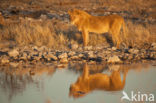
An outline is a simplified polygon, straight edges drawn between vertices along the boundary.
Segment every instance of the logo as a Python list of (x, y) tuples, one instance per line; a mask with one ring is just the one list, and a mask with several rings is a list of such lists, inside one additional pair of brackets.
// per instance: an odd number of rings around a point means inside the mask
[(123, 102), (123, 100), (134, 101), (144, 101), (149, 102), (154, 101), (154, 94), (148, 94), (139, 92), (135, 93), (134, 91), (131, 91), (131, 95), (129, 97), (128, 95), (124, 90), (122, 93), (123, 95), (121, 99)]

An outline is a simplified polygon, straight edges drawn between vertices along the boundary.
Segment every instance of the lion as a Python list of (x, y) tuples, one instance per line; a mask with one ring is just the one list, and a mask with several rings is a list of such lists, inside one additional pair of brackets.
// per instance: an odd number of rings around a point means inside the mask
[(123, 17), (113, 14), (115, 15), (99, 16), (93, 16), (84, 11), (76, 9), (74, 9), (70, 11), (69, 9), (68, 13), (70, 17), (70, 20), (72, 24), (77, 26), (78, 30), (82, 32), (83, 40), (83, 45), (86, 46), (88, 45), (89, 39), (89, 34), (87, 33), (92, 32), (101, 34), (103, 33), (107, 33), (112, 34), (112, 40), (114, 45), (115, 45), (118, 49), (121, 43), (121, 38), (120, 33), (122, 27), (123, 29), (123, 33), (125, 38), (126, 37), (125, 32), (125, 23)]
[(73, 96), (75, 98), (82, 97), (86, 95), (88, 93), (94, 90), (98, 90), (113, 91), (118, 91), (123, 89), (125, 85), (127, 71), (124, 71), (123, 74), (123, 80), (121, 80), (120, 72), (118, 71), (113, 71), (111, 74), (111, 75), (101, 73), (91, 74), (89, 73), (89, 69), (87, 64), (84, 65), (84, 66), (82, 75), (78, 77), (77, 81), (73, 84), (70, 85), (70, 89), (69, 96)]

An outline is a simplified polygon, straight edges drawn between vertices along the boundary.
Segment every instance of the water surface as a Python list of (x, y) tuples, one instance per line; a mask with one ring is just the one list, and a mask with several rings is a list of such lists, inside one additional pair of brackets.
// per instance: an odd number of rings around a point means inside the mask
[[(62, 69), (54, 68), (42, 68), (34, 69), (33, 71), (28, 69), (17, 69), (13, 70), (9, 68), (6, 71), (5, 69), (0, 67), (0, 103), (130, 103), (130, 101), (126, 100), (121, 101), (121, 97), (123, 96), (122, 91), (124, 91), (130, 96), (131, 91), (138, 94), (138, 93), (142, 94), (143, 93), (150, 94), (152, 93), (155, 97), (156, 95), (156, 79), (155, 81), (156, 75), (156, 67), (152, 64), (145, 64), (123, 65), (104, 65), (100, 64), (96, 65), (87, 65), (88, 67), (88, 71), (90, 71), (89, 75), (91, 76), (96, 75), (100, 75), (108, 77), (117, 71), (120, 76), (116, 77), (117, 78), (121, 78), (123, 82), (124, 77), (124, 73), (126, 73), (125, 80), (125, 85), (123, 85), (123, 88), (119, 88), (115, 90), (112, 89), (116, 87), (111, 87), (111, 90), (107, 90), (106, 88), (102, 87), (102, 89), (97, 88), (98, 82), (90, 84), (96, 88), (88, 91), (89, 92), (78, 90), (80, 91), (75, 92), (69, 96), (69, 95), (71, 91), (70, 86), (75, 83), (77, 82), (78, 78), (82, 77), (82, 75), (84, 72), (85, 66), (82, 64), (74, 64), (70, 65), (69, 63), (68, 67)], [(115, 84), (120, 84), (116, 79)], [(102, 83), (107, 83), (104, 79)], [(74, 96), (74, 93), (78, 93), (78, 95)], [(99, 79), (96, 81), (100, 81)]]

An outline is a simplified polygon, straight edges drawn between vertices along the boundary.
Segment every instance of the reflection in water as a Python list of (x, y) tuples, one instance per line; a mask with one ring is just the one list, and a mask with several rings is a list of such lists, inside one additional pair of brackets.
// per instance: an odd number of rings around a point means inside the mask
[(90, 92), (94, 90), (98, 90), (115, 91), (122, 90), (124, 88), (126, 79), (127, 70), (124, 70), (123, 73), (123, 80), (121, 79), (120, 72), (119, 70), (115, 71), (115, 69), (111, 74), (111, 75), (106, 74), (102, 73), (98, 73), (92, 74), (89, 73), (89, 68), (87, 64), (84, 65), (84, 66), (82, 75), (78, 77), (77, 81), (73, 84), (70, 87), (70, 91), (69, 96), (73, 96), (75, 98), (81, 97)]
[[(38, 77), (44, 74), (45, 72), (48, 75), (52, 75), (55, 71), (55, 69), (51, 68), (47, 68), (47, 67), (45, 68), (24, 68), (26, 69), (18, 68), (0, 68), (0, 88), (2, 88), (4, 92), (9, 93), (8, 96), (8, 100), (11, 101), (11, 99), (19, 93), (21, 93), (26, 90), (27, 85), (34, 84), (35, 84), (39, 89), (40, 85), (44, 85), (40, 83), (44, 83), (42, 81), (37, 79), (33, 78), (34, 76), (38, 76)], [(48, 103), (50, 103), (49, 101)]]
[[(120, 92), (116, 92), (115, 96), (111, 95), (106, 91), (119, 91), (124, 89), (124, 91), (139, 90), (142, 92), (150, 90), (152, 94), (156, 89), (155, 88), (156, 83), (154, 79), (156, 71), (153, 66), (147, 64), (119, 65), (113, 65), (93, 64), (69, 64), (67, 69), (56, 69), (54, 65), (47, 67), (44, 66), (24, 68), (18, 68), (0, 67), (0, 103), (37, 103), (81, 103), (85, 103), (98, 102), (99, 98), (102, 98), (106, 102), (110, 102), (105, 99), (111, 98), (112, 102), (111, 103), (115, 103), (112, 99), (113, 98), (120, 99)], [(101, 93), (102, 94), (95, 92), (91, 92), (95, 90), (101, 90), (105, 91)], [(68, 94), (74, 98), (83, 97), (85, 98), (77, 99), (69, 98)], [(72, 82), (76, 82), (75, 83), (71, 85)], [(83, 74), (80, 77), (79, 74)], [(126, 85), (124, 84), (126, 80)], [(86, 96), (84, 95), (89, 94)], [(141, 89), (140, 87), (141, 84)], [(70, 91), (69, 89), (70, 86)]]
[[(100, 64), (90, 64), (88, 65), (89, 67), (90, 74), (99, 73), (104, 72), (102, 71), (108, 70), (109, 66), (108, 68), (108, 65)], [(84, 63), (80, 64), (79, 63), (77, 64), (71, 64), (67, 67), (72, 71), (75, 71), (77, 73), (84, 71), (83, 70)]]
[(19, 93), (23, 93), (21, 92), (24, 91), (26, 87), (26, 85), (31, 83), (34, 82), (32, 78), (33, 77), (31, 77), (27, 75), (20, 75), (6, 74), (4, 73), (0, 75), (0, 83), (1, 81), (0, 86), (0, 88), (3, 88), (4, 92), (9, 93), (8, 98), (9, 102), (12, 98), (12, 97)]

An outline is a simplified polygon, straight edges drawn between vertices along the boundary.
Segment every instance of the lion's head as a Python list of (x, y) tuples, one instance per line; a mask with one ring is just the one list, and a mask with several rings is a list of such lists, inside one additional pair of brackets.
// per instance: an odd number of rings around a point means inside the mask
[(75, 9), (71, 10), (69, 10), (68, 13), (69, 14), (71, 23), (75, 25), (75, 23), (76, 23), (80, 20), (81, 16), (81, 12), (80, 14), (79, 10)]
[(75, 98), (82, 97), (86, 94), (87, 94), (89, 90), (88, 89), (88, 80), (85, 80), (83, 77), (79, 77), (77, 81), (73, 84), (71, 84), (70, 89), (70, 91), (69, 96), (73, 96)]
[(69, 10), (68, 13), (69, 14), (71, 23), (75, 25), (79, 24), (79, 22), (85, 20), (86, 17), (87, 19), (89, 15), (90, 16), (89, 14), (81, 10), (75, 9), (71, 10)]

